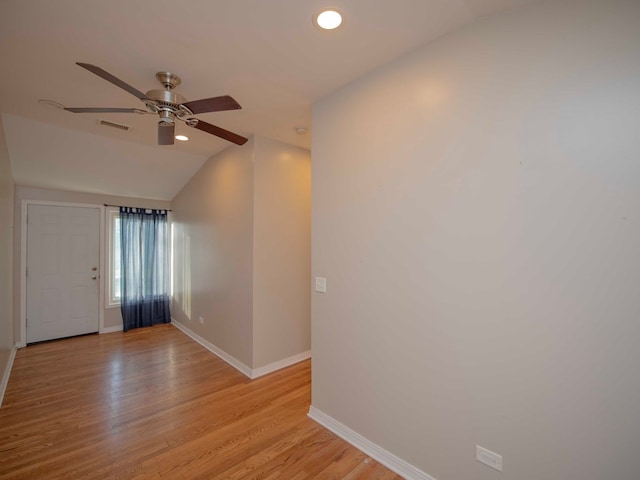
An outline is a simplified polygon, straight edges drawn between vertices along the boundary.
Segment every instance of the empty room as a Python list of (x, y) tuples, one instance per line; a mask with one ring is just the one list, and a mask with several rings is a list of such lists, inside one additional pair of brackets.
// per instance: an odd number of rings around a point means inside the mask
[(0, 4), (0, 373), (0, 479), (179, 479), (638, 480), (640, 476), (640, 219), (640, 0), (190, 0), (186, 1), (2, 0)]

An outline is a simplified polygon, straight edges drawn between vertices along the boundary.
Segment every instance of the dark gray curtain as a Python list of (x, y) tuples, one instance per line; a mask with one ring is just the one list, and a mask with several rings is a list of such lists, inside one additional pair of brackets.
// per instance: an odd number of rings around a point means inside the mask
[(120, 207), (121, 273), (121, 307), (124, 331), (136, 328), (151, 326), (160, 323), (169, 323), (171, 318), (169, 308), (169, 262), (167, 216), (166, 211)]

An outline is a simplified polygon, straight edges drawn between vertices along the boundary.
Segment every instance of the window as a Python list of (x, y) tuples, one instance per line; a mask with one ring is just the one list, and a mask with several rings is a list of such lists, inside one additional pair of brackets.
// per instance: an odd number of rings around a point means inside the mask
[[(121, 291), (120, 300), (124, 331), (136, 328), (146, 327), (161, 323), (170, 323), (171, 319), (170, 311), (169, 266), (168, 212), (163, 210), (128, 207), (119, 207), (119, 222), (114, 222), (114, 232), (118, 223), (121, 234), (120, 243), (121, 271)], [(112, 279), (116, 280), (116, 269), (114, 265)], [(114, 238), (114, 256), (116, 253), (116, 243)]]
[[(107, 250), (108, 258), (107, 265), (106, 298), (107, 307), (119, 307), (121, 304), (121, 250), (120, 245), (121, 237), (119, 208), (115, 207), (108, 207), (107, 212), (108, 225), (107, 226)], [(169, 266), (169, 279), (173, 278), (172, 274), (173, 258), (173, 253), (170, 249)], [(173, 282), (170, 282), (170, 295), (173, 295)], [(170, 233), (173, 234), (173, 226)], [(171, 242), (172, 234), (169, 239)]]
[(120, 306), (121, 273), (120, 226), (120, 217), (118, 209), (109, 207), (107, 216), (108, 220), (108, 262), (107, 271), (108, 281), (106, 282), (107, 288), (107, 307), (113, 307)]

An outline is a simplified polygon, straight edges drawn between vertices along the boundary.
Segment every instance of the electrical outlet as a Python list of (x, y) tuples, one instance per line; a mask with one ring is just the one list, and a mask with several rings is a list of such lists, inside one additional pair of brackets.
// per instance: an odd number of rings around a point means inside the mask
[(496, 453), (477, 445), (476, 446), (476, 459), (480, 462), (498, 471), (502, 472), (502, 456)]
[(316, 292), (325, 293), (327, 292), (327, 279), (324, 277), (315, 277), (315, 290)]
[(199, 322), (200, 324), (204, 324), (204, 318), (201, 316), (199, 316)]

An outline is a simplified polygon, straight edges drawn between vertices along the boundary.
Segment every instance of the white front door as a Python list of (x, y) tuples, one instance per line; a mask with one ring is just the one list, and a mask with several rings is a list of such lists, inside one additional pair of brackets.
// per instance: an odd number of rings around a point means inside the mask
[(29, 205), (27, 215), (27, 309), (26, 313), (27, 343), (91, 333), (99, 331), (99, 231), (100, 213), (99, 208), (41, 205)]

